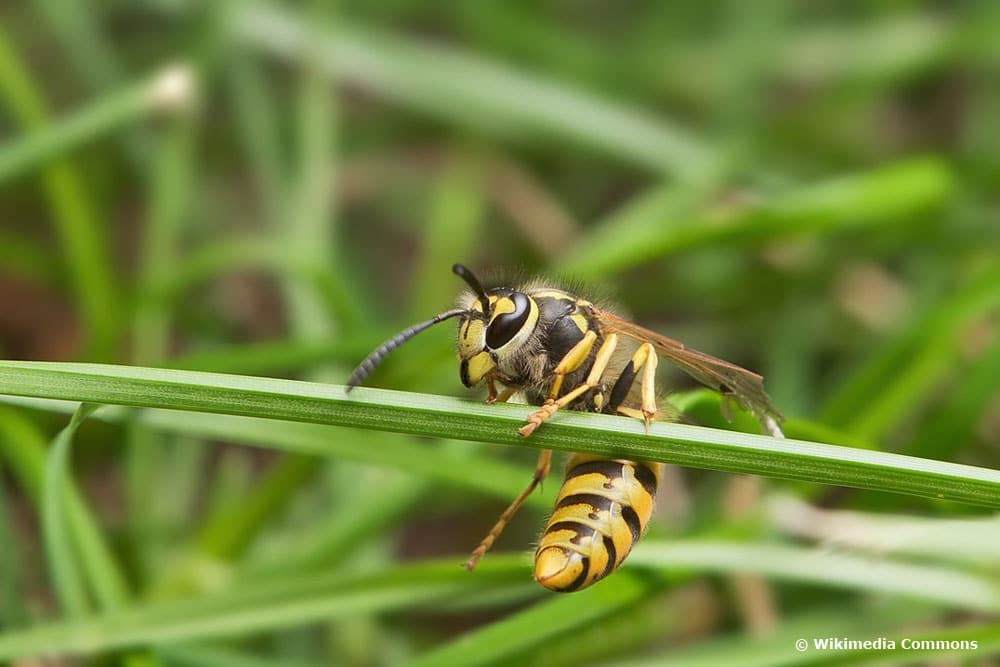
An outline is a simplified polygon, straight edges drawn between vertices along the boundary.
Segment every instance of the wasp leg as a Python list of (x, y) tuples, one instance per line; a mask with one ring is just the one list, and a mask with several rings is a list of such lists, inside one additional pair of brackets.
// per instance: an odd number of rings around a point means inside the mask
[[(555, 370), (556, 376), (546, 402), (528, 418), (527, 423), (518, 430), (522, 436), (527, 437), (541, 424), (562, 408), (567, 406), (587, 392), (597, 388), (617, 345), (617, 334), (611, 334), (607, 336), (598, 351), (586, 381), (563, 396), (556, 398), (561, 387), (564, 375), (578, 368), (586, 358), (597, 336), (592, 331), (588, 331), (583, 340), (579, 343), (560, 361)], [(582, 347), (586, 342), (587, 344), (580, 360), (570, 359), (578, 349)], [(577, 362), (571, 366), (567, 363), (568, 370), (563, 370), (560, 374), (560, 369), (568, 360)]]
[(518, 389), (512, 387), (506, 387), (498, 393), (494, 379), (492, 377), (487, 380), (488, 395), (484, 403), (491, 404), (499, 402), (502, 403), (508, 401)]
[(528, 485), (502, 514), (496, 523), (486, 536), (473, 551), (465, 565), (467, 570), (472, 570), (480, 560), (487, 552), (526, 499), (545, 478), (549, 472), (551, 460), (552, 450), (546, 449), (540, 451), (535, 470), (531, 481)]
[[(604, 409), (605, 413), (613, 414), (617, 412), (629, 416), (639, 417), (643, 419), (648, 430), (651, 419), (655, 416), (657, 409), (655, 398), (655, 373), (657, 365), (657, 358), (655, 350), (651, 344), (645, 343), (637, 349), (629, 363), (620, 375), (612, 390), (608, 404)], [(643, 371), (641, 382), (641, 410), (621, 407), (621, 403), (625, 400), (640, 369)]]

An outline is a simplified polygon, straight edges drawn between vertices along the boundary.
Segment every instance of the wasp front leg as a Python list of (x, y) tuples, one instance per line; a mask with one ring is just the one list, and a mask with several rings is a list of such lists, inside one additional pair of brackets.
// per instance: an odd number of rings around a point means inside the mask
[[(645, 343), (637, 349), (629, 363), (619, 376), (611, 392), (610, 398), (604, 411), (610, 414), (618, 413), (643, 419), (647, 430), (652, 419), (656, 415), (657, 409), (655, 397), (655, 373), (657, 365), (657, 358), (655, 350), (651, 344)], [(642, 371), (640, 400), (642, 407), (638, 410), (621, 406), (631, 390), (632, 385), (640, 370)]]
[(519, 431), (520, 435), (527, 437), (540, 425), (559, 410), (569, 405), (587, 392), (599, 387), (601, 379), (616, 348), (618, 339), (616, 334), (608, 335), (598, 350), (586, 381), (561, 397), (558, 397), (565, 375), (576, 370), (586, 361), (597, 337), (596, 332), (588, 331), (580, 342), (571, 349), (557, 365), (553, 372), (555, 376), (545, 403), (528, 418), (527, 422)]
[(498, 393), (495, 380), (493, 377), (488, 377), (486, 381), (488, 394), (485, 400), (486, 404), (500, 403), (507, 402), (517, 390), (515, 387), (505, 387)]

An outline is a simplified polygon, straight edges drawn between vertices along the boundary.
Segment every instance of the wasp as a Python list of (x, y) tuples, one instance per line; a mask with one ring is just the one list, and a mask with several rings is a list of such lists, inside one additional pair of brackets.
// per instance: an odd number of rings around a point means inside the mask
[[(458, 317), (458, 351), (460, 380), (467, 388), (486, 387), (486, 403), (502, 402), (519, 393), (536, 408), (518, 432), (526, 438), (561, 409), (623, 415), (644, 420), (646, 426), (660, 414), (654, 389), (658, 356), (662, 356), (704, 384), (756, 415), (766, 433), (783, 438), (779, 425), (782, 417), (768, 398), (760, 375), (627, 321), (575, 294), (542, 284), (484, 289), (477, 277), (464, 265), (456, 264), (451, 268), (470, 288), (459, 296), (457, 307), (403, 330), (372, 351), (350, 375), (348, 390), (361, 383), (385, 356), (430, 326)], [(555, 592), (572, 592), (589, 586), (618, 569), (649, 523), (662, 464), (573, 454), (567, 462), (565, 478), (535, 554), (534, 577), (543, 586)], [(487, 552), (524, 501), (548, 475), (553, 452), (541, 449), (532, 479), (473, 552), (465, 565), (470, 571)]]

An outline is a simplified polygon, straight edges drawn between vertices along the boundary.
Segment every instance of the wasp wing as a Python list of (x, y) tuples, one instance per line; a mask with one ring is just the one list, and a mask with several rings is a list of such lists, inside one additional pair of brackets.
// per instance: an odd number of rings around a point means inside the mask
[(779, 425), (784, 418), (771, 402), (763, 386), (762, 376), (734, 364), (687, 347), (683, 343), (622, 319), (606, 311), (595, 309), (594, 315), (605, 328), (642, 342), (648, 342), (661, 354), (704, 385), (726, 396), (732, 396), (739, 405), (753, 413), (761, 423), (764, 430), (778, 437), (782, 437)]

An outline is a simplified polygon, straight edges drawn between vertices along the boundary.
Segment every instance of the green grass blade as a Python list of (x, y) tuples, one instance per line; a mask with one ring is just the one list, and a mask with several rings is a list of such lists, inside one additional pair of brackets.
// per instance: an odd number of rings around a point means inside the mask
[(226, 647), (195, 644), (191, 645), (180, 645), (170, 644), (157, 648), (156, 653), (168, 667), (321, 667), (324, 663), (269, 656), (262, 656)]
[[(340, 458), (366, 464), (396, 469), (442, 483), (483, 493), (507, 501), (522, 490), (531, 473), (530, 469), (481, 455), (472, 455), (467, 445), (462, 452), (424, 442), (417, 444), (377, 432), (364, 434), (366, 447), (358, 447), (358, 436), (351, 431), (315, 424), (293, 424), (258, 418), (190, 413), (180, 420), (173, 411), (146, 409), (131, 417), (126, 410), (106, 408), (96, 413), (94, 418), (118, 422), (133, 419), (151, 428), (167, 433), (209, 440), (232, 441), (294, 453)], [(60, 401), (40, 401), (33, 399), (11, 399), (18, 405), (63, 413), (72, 412), (74, 403)], [(544, 493), (533, 494), (525, 501), (526, 505), (542, 509), (551, 509), (551, 499), (548, 486)], [(468, 475), (468, 469), (477, 469), (478, 475)]]
[(430, 196), (426, 223), (423, 230), (421, 248), (409, 290), (408, 321), (419, 321), (428, 317), (453, 300), (455, 291), (454, 276), (444, 269), (451, 266), (458, 259), (468, 261), (481, 237), (484, 213), (483, 172), (482, 165), (472, 156), (459, 152), (443, 170)]
[(200, 551), (213, 557), (226, 559), (234, 557), (244, 551), (261, 529), (284, 507), (297, 489), (301, 488), (318, 470), (320, 462), (313, 456), (296, 455), (287, 457), (276, 463), (256, 485), (254, 491), (237, 505), (212, 518), (200, 531), (198, 542)]
[(974, 437), (974, 432), (980, 419), (1000, 389), (1000, 337), (998, 337), (969, 370), (942, 409), (919, 433), (907, 452), (917, 456), (940, 459), (952, 456)]
[(709, 195), (715, 179), (710, 179), (706, 184), (690, 187), (674, 184), (653, 186), (634, 197), (606, 218), (593, 225), (560, 259), (556, 267), (558, 271), (573, 275), (600, 276), (628, 266), (639, 264), (651, 258), (658, 250), (654, 247), (647, 247), (647, 243), (631, 243), (630, 238), (633, 233), (641, 237), (650, 235), (649, 231), (666, 226), (666, 221), (691, 217), (705, 197)]
[[(273, 221), (285, 254), (297, 257), (314, 274), (336, 285), (339, 281), (339, 273), (330, 269), (338, 264), (333, 255), (338, 239), (330, 189), (336, 174), (332, 158), (336, 150), (338, 109), (319, 69), (319, 42), (315, 27), (311, 25), (302, 34), (303, 66), (298, 76), (295, 110), (297, 135), (296, 140), (296, 174), (288, 201), (289, 211)], [(336, 329), (335, 319), (320, 297), (315, 285), (294, 280), (292, 276), (281, 276), (288, 309), (289, 324), (294, 338), (323, 340), (331, 337)], [(339, 294), (345, 290), (334, 288)]]
[(460, 664), (466, 667), (500, 664), (554, 638), (589, 627), (601, 624), (602, 620), (622, 612), (656, 591), (659, 586), (631, 573), (621, 572), (616, 575), (613, 585), (598, 585), (571, 596), (553, 597), (517, 614), (469, 633), (408, 663), (410, 667), (447, 667)]
[(280, 340), (224, 346), (197, 351), (165, 361), (165, 365), (170, 368), (244, 374), (269, 375), (302, 370), (326, 362), (340, 362), (344, 365), (355, 363), (371, 350), (372, 340), (388, 338), (394, 332), (384, 332), (380, 334), (339, 335), (328, 340), (316, 341)]
[(254, 56), (241, 50), (226, 66), (226, 84), (234, 100), (237, 128), (240, 132), (253, 176), (258, 184), (262, 201), (271, 225), (277, 224), (285, 209), (287, 169), (278, 134), (279, 126), (275, 97)]
[(402, 516), (411, 511), (438, 488), (425, 479), (399, 476), (391, 485), (392, 493), (386, 497), (381, 488), (366, 489), (357, 495), (358, 501), (349, 508), (336, 513), (319, 525), (310, 526), (303, 538), (287, 541), (277, 553), (252, 559), (236, 576), (252, 581), (264, 576), (277, 576), (284, 572), (316, 570), (323, 567), (333, 567), (353, 553), (371, 537), (388, 533), (392, 526), (399, 525)]
[(828, 400), (823, 412), (823, 421), (845, 428), (860, 437), (871, 439), (878, 436), (915, 405), (920, 396), (933, 387), (936, 381), (950, 369), (950, 362), (959, 352), (958, 340), (967, 325), (997, 308), (1000, 303), (1000, 268), (994, 263), (909, 327), (903, 334), (880, 348)]
[(56, 285), (58, 276), (57, 262), (50, 251), (42, 244), (11, 231), (0, 229), (0, 264), (7, 275), (19, 277), (27, 281), (48, 285)]
[(460, 567), (461, 558), (403, 566), (369, 574), (329, 572), (271, 582), (262, 582), (251, 587), (174, 602), (147, 605), (91, 618), (41, 625), (0, 635), (0, 660), (42, 655), (86, 654), (133, 646), (244, 635), (322, 620), (327, 621), (374, 613), (427, 607), (478, 594), (499, 592), (523, 582), (525, 562), (522, 557), (497, 557), (481, 565), (473, 576)]
[[(187, 80), (190, 75), (186, 69), (169, 68), (147, 81), (132, 85), (102, 97), (68, 117), (36, 129), (0, 150), (0, 183), (44, 165), (47, 161), (99, 139), (147, 116), (155, 111), (162, 111), (165, 102), (164, 91), (175, 81)], [(171, 105), (184, 103), (183, 94), (180, 99), (168, 100)]]
[[(98, 524), (72, 479), (64, 477), (65, 514), (88, 582), (97, 600), (104, 609), (113, 609), (127, 601), (130, 595), (125, 578), (117, 564), (109, 546), (104, 540)], [(0, 454), (11, 468), (18, 483), (41, 514), (42, 510), (44, 480), (46, 473), (46, 438), (34, 424), (13, 410), (4, 407), (0, 412), (0, 445)], [(78, 407), (74, 404), (66, 404), (66, 413), (73, 414)]]
[[(116, 282), (110, 268), (115, 264), (107, 258), (106, 249), (110, 245), (103, 236), (98, 215), (92, 205), (88, 191), (79, 173), (68, 162), (57, 160), (49, 164), (44, 170), (44, 181), (54, 220), (66, 258), (78, 306), (87, 331), (90, 350), (96, 358), (106, 357), (111, 353), (118, 324), (119, 308)], [(36, 131), (47, 125), (47, 112), (41, 95), (6, 33), (0, 28), (0, 94), (21, 126), (30, 131)]]
[(21, 561), (22, 555), (15, 546), (17, 543), (8, 505), (9, 498), (3, 476), (0, 474), (0, 545), (11, 545), (11, 548), (0, 549), (0, 628), (9, 628), (21, 625), (26, 617), (25, 602), (22, 584), (24, 568)]
[(964, 518), (948, 518), (842, 510), (824, 509), (810, 505), (790, 496), (779, 496), (766, 503), (766, 512), (771, 523), (780, 531), (800, 539), (807, 539), (873, 554), (913, 557), (985, 568), (991, 567), (1000, 557), (1000, 516)]
[[(40, 655), (92, 653), (130, 646), (244, 635), (316, 621), (436, 605), (445, 608), (453, 601), (484, 595), (486, 600), (523, 582), (528, 563), (525, 557), (493, 555), (471, 575), (458, 566), (461, 558), (407, 565), (365, 575), (353, 573), (323, 573), (258, 583), (248, 588), (219, 592), (199, 598), (136, 607), (87, 619), (41, 625), (0, 635), (0, 659)], [(996, 612), (1000, 607), (1000, 592), (992, 580), (950, 569), (834, 554), (804, 548), (734, 543), (690, 541), (640, 545), (630, 559), (630, 566), (642, 565), (687, 576), (702, 572), (759, 572), (778, 579), (913, 598), (955, 608)], [(572, 597), (561, 597), (523, 613), (496, 630), (482, 629), (480, 639), (461, 640), (495, 651), (494, 659), (522, 649), (561, 631), (568, 631), (645, 596), (651, 589), (649, 580), (622, 572), (609, 581)], [(524, 637), (515, 648), (505, 645), (513, 634)], [(434, 652), (424, 659), (438, 662)], [(595, 604), (574, 608), (591, 599)], [(441, 648), (447, 655), (457, 648)]]
[(964, 608), (996, 613), (1000, 608), (1000, 587), (993, 579), (946, 567), (895, 562), (885, 558), (868, 557), (783, 545), (730, 543), (701, 541), (655, 542), (647, 540), (637, 546), (629, 558), (629, 564), (671, 570), (691, 568), (701, 572), (749, 572), (780, 580), (898, 595)]
[(103, 18), (99, 8), (80, 0), (34, 0), (33, 4), (61, 41), (69, 58), (67, 65), (82, 73), (90, 86), (95, 89), (103, 89), (120, 78), (120, 67), (111, 42), (102, 34), (100, 23)]
[[(915, 660), (926, 659), (930, 660), (965, 654), (983, 656), (1000, 642), (997, 624), (977, 624), (945, 630), (924, 628), (934, 625), (935, 621), (926, 611), (865, 606), (845, 614), (843, 610), (787, 619), (776, 632), (763, 636), (744, 635), (719, 638), (645, 658), (608, 663), (607, 667), (712, 667), (737, 663), (741, 667), (804, 667), (812, 665), (831, 667), (842, 665), (875, 664), (882, 666), (899, 664), (912, 665)], [(896, 642), (897, 650), (821, 650), (811, 640), (831, 637), (872, 640), (882, 637)], [(976, 650), (954, 650), (940, 649), (928, 651), (900, 647), (904, 637), (914, 640), (973, 640), (979, 642)], [(796, 649), (796, 639), (805, 639), (809, 642), (805, 651)], [(898, 627), (908, 627), (902, 634)]]
[[(682, 130), (671, 126), (664, 120), (576, 89), (525, 74), (507, 66), (444, 48), (387, 34), (377, 34), (349, 27), (335, 29), (324, 35), (317, 62), (327, 74), (356, 83), (419, 110), (465, 126), (523, 140), (526, 136), (553, 135), (601, 150), (645, 168), (687, 176), (699, 175), (711, 166), (711, 152)], [(308, 60), (311, 28), (295, 15), (277, 8), (250, 5), (238, 12), (235, 30), (243, 40), (257, 48), (298, 61)]]
[(42, 525), (48, 562), (56, 594), (65, 612), (71, 616), (79, 616), (87, 613), (90, 607), (82, 574), (78, 569), (78, 564), (65, 514), (66, 505), (64, 491), (70, 476), (69, 466), (70, 446), (79, 424), (99, 406), (81, 403), (70, 422), (55, 438), (46, 466), (42, 491)]
[[(940, 205), (949, 199), (954, 188), (954, 175), (943, 161), (931, 157), (905, 160), (860, 173), (838, 177), (774, 197), (761, 203), (711, 214), (688, 212), (692, 202), (679, 195), (675, 204), (668, 193), (651, 195), (652, 215), (644, 208), (614, 217), (583, 240), (560, 263), (561, 270), (588, 276), (614, 273), (653, 259), (694, 249), (741, 243), (760, 243), (767, 240), (825, 233), (901, 222), (911, 215)], [(657, 201), (662, 210), (655, 209)]]
[(748, 473), (955, 500), (1000, 508), (1000, 471), (873, 451), (657, 422), (646, 433), (641, 423), (620, 417), (562, 412), (527, 440), (516, 434), (531, 408), (513, 405), (487, 405), (445, 397), (363, 388), (346, 395), (343, 387), (302, 382), (160, 369), (90, 364), (4, 361), (0, 363), (0, 394), (252, 416), (534, 447), (671, 463), (732, 472)]

